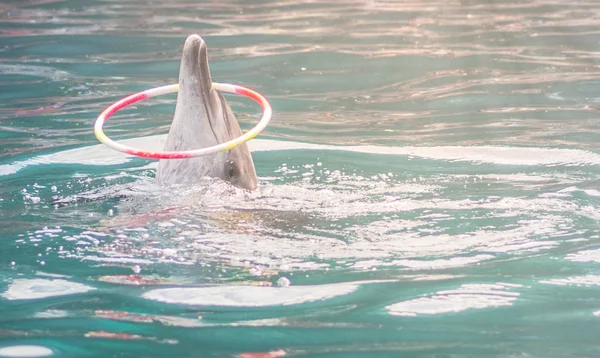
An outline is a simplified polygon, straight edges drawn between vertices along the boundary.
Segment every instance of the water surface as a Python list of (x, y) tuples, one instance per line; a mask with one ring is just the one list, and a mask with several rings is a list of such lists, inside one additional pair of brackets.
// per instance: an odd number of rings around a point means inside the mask
[[(0, 357), (165, 357), (399, 357), (598, 357), (598, 339), (600, 319), (600, 188), (600, 129), (597, 124), (600, 87), (600, 2), (514, 1), (293, 1), (38, 1), (3, 1), (0, 12)], [(213, 79), (255, 88), (269, 98), (276, 112), (271, 125), (251, 146), (261, 186), (251, 194), (212, 179), (195, 186), (163, 188), (154, 183), (156, 162), (122, 156), (97, 143), (91, 129), (100, 110), (128, 93), (176, 82), (183, 42), (190, 33), (199, 33), (208, 43)], [(111, 137), (148, 148), (160, 148), (174, 111), (174, 95), (145, 101), (114, 116), (107, 127)], [(244, 130), (261, 117), (257, 106), (244, 98), (227, 97)]]

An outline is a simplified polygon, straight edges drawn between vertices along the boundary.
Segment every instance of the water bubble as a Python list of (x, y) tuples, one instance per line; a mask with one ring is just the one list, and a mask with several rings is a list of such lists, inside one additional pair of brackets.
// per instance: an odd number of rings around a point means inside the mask
[(15, 266), (16, 264), (16, 262), (15, 261), (11, 261), (10, 265), (11, 263), (11, 266)]
[(52, 192), (57, 192), (57, 187), (53, 185), (54, 186), (50, 186), (52, 187), (50, 188)]
[(277, 280), (277, 285), (280, 287), (289, 287), (291, 283), (291, 282), (288, 278), (284, 277), (282, 277)]

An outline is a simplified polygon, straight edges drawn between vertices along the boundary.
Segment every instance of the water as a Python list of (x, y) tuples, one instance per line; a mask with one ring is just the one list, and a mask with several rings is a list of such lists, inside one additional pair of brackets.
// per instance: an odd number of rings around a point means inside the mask
[[(599, 45), (600, 3), (544, 1), (285, 2), (267, 1), (31, 1), (3, 1), (0, 13), (0, 357), (282, 357), (594, 357), (599, 355), (600, 293), (600, 210)], [(194, 187), (162, 188), (154, 183), (155, 162), (125, 157), (98, 144), (92, 134), (93, 121), (104, 107), (129, 93), (176, 82), (182, 43), (191, 32), (206, 38), (214, 80), (248, 86), (268, 96), (277, 114), (266, 132), (250, 144), (262, 186), (250, 194), (213, 180)], [(110, 136), (148, 148), (160, 148), (174, 109), (174, 96), (163, 96), (123, 111), (107, 124)], [(228, 99), (245, 130), (261, 116), (255, 103), (232, 95)]]

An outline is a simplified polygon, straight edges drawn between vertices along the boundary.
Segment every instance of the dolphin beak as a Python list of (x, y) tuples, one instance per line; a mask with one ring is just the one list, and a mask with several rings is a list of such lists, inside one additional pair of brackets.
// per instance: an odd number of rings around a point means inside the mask
[[(210, 103), (210, 97), (212, 90), (212, 80), (208, 63), (207, 46), (204, 40), (199, 35), (190, 35), (187, 39), (184, 45), (180, 70), (180, 91), (185, 89), (194, 88), (198, 90), (195, 94), (203, 99), (205, 103)], [(196, 85), (191, 87), (185, 81), (194, 81)]]

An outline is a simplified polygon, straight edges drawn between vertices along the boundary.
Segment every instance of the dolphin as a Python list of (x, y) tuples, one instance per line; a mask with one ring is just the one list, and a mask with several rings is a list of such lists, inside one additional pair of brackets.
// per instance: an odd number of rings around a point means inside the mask
[[(184, 44), (179, 75), (179, 90), (173, 119), (164, 148), (167, 151), (180, 151), (196, 149), (216, 145), (243, 135), (239, 125), (230, 107), (222, 94), (213, 89), (210, 71), (208, 63), (207, 46), (204, 40), (198, 35), (189, 35)], [(159, 161), (157, 176), (159, 183), (168, 185), (198, 182), (201, 178), (208, 177), (219, 178), (243, 189), (252, 190), (256, 189), (258, 181), (253, 161), (246, 142), (228, 151), (187, 159), (163, 159)]]

